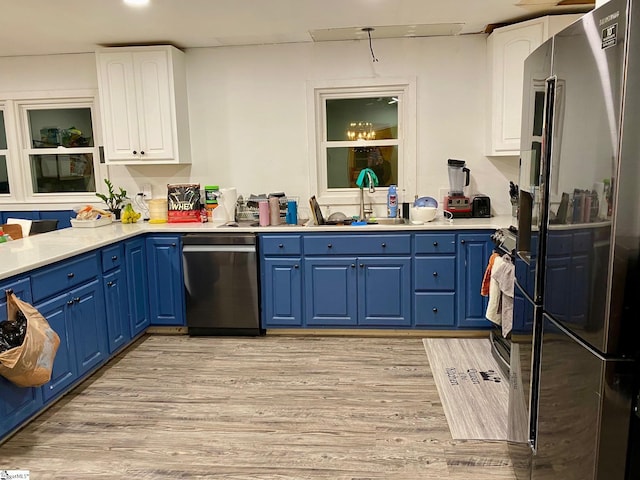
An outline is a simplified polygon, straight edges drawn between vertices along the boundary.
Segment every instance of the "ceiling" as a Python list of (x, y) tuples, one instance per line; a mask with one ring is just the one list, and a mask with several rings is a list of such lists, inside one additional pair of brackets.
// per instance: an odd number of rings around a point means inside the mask
[(100, 46), (109, 45), (169, 43), (181, 48), (324, 41), (366, 37), (362, 27), (373, 27), (372, 38), (480, 33), (496, 24), (510, 23), (545, 14), (584, 12), (593, 8), (593, 0), (208, 0), (151, 0), (149, 7), (126, 7), (121, 0), (16, 0), (2, 2), (0, 13), (0, 56), (12, 56), (90, 52)]

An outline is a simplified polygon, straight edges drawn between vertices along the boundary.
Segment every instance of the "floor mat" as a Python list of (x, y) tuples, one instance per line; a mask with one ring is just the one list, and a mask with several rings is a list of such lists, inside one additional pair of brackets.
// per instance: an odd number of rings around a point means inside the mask
[(461, 440), (507, 440), (508, 406), (509, 389), (508, 378), (504, 377), (491, 353), (489, 339), (439, 338), (426, 338), (423, 342), (448, 422), (452, 437)]

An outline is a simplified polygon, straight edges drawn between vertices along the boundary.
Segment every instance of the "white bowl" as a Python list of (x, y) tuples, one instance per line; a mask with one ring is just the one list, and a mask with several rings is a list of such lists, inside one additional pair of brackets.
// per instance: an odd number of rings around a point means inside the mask
[(410, 218), (412, 222), (420, 222), (425, 223), (431, 221), (435, 218), (437, 211), (437, 207), (420, 207), (412, 206), (410, 212)]

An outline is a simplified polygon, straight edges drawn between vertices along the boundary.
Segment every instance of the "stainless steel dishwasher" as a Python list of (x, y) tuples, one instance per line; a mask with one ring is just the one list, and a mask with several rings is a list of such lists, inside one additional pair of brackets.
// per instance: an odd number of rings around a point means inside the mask
[(192, 233), (183, 235), (183, 260), (187, 324), (189, 335), (245, 335), (256, 336), (264, 333), (260, 326), (259, 290), (256, 236), (252, 233)]

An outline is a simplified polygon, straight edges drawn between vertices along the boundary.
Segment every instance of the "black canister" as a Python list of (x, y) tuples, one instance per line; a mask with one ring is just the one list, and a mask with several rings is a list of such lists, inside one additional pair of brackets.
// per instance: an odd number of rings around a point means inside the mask
[(403, 202), (401, 205), (401, 214), (402, 218), (408, 220), (410, 217), (410, 203), (408, 202)]

